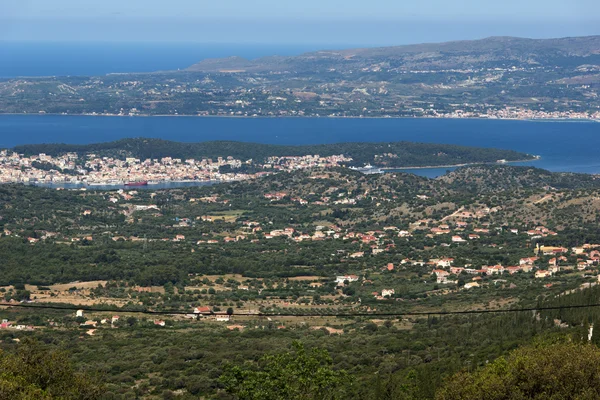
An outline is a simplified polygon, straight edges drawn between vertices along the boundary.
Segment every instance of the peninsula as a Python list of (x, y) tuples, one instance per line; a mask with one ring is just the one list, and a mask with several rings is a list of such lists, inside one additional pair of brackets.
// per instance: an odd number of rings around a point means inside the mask
[(177, 71), (117, 74), (94, 76), (19, 78), (0, 79), (0, 113), (32, 114), (105, 115), (173, 115), (252, 117), (308, 116), (317, 117), (391, 117), (600, 120), (600, 36), (553, 39), (530, 39), (510, 37), (492, 37), (480, 40), (390, 47), (319, 51), (291, 57), (275, 56), (249, 60), (238, 57), (205, 60)]
[(25, 145), (0, 151), (0, 183), (61, 183), (103, 185), (137, 185), (150, 182), (214, 182), (248, 180), (283, 171), (290, 172), (305, 169), (340, 167), (362, 170), (366, 166), (386, 169), (511, 162), (537, 159), (535, 156), (514, 151), (451, 145), (404, 142), (378, 143), (345, 143), (314, 145), (288, 146), (220, 141), (193, 143), (184, 143), (155, 139), (138, 138), (86, 145), (50, 144)]

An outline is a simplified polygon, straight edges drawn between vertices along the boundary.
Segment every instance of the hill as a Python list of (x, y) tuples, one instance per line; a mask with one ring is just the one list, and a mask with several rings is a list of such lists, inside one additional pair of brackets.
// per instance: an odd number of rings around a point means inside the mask
[(504, 190), (527, 189), (534, 188), (538, 189), (544, 187), (558, 189), (588, 189), (600, 187), (600, 178), (587, 174), (550, 172), (541, 168), (512, 166), (471, 166), (458, 169), (437, 179), (453, 189), (465, 189), (474, 193), (495, 192)]
[(207, 59), (181, 70), (150, 73), (117, 74), (94, 77), (51, 77), (0, 79), (0, 113), (135, 115), (179, 115), (243, 117), (397, 117), (531, 119), (600, 119), (600, 97), (596, 91), (600, 80), (600, 36), (554, 39), (532, 39), (508, 37), (493, 37), (479, 40), (418, 44), (403, 46), (316, 51), (295, 56), (271, 56), (251, 60), (234, 56), (221, 59)]
[(374, 48), (364, 48), (310, 52), (294, 57), (273, 56), (250, 60), (239, 57), (204, 60), (189, 67), (188, 71), (217, 72), (253, 72), (286, 71), (304, 72), (335, 68), (342, 70), (379, 62), (388, 63), (398, 67), (432, 69), (464, 68), (476, 66), (506, 66), (507, 62), (532, 65), (549, 64), (563, 65), (572, 63), (581, 57), (591, 60), (600, 60), (600, 36), (589, 36), (552, 39), (532, 39), (512, 37), (491, 37), (479, 40), (445, 42)]

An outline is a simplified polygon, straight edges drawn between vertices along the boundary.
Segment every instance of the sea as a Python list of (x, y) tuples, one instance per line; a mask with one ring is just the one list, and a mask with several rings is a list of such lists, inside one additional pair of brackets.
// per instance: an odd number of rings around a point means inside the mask
[[(600, 174), (600, 123), (576, 121), (530, 121), (467, 119), (323, 118), (248, 118), (226, 117), (133, 117), (38, 115), (0, 115), (0, 148), (9, 148), (21, 144), (44, 143), (64, 143), (83, 144), (118, 140), (122, 138), (149, 137), (184, 142), (198, 142), (216, 140), (225, 140), (271, 144), (290, 145), (354, 142), (383, 142), (406, 141), (426, 143), (439, 143), (492, 148), (509, 149), (540, 156), (539, 160), (512, 164), (517, 165), (530, 165), (553, 171)], [(442, 175), (453, 168), (403, 169), (402, 171), (432, 178)]]
[(334, 49), (355, 47), (347, 44), (295, 44), (289, 45), (269, 44), (185, 43), (170, 42), (168, 43), (92, 42), (14, 42), (0, 41), (0, 78), (43, 76), (80, 76), (101, 75), (116, 73), (170, 71), (186, 68), (204, 59), (236, 56), (252, 59), (271, 55), (289, 56), (298, 55), (306, 52), (321, 50), (325, 48)]
[[(508, 149), (541, 156), (539, 160), (515, 165), (531, 165), (548, 170), (599, 174), (600, 170), (600, 123), (579, 121), (530, 121), (467, 119), (313, 118), (248, 118), (204, 117), (127, 117), (40, 115), (0, 115), (0, 148), (9, 148), (20, 144), (43, 143), (90, 143), (110, 141), (132, 137), (146, 137), (188, 142), (223, 140), (276, 144), (316, 144), (321, 143), (410, 141), (428, 143), (441, 143)], [(184, 68), (205, 58), (225, 57), (234, 55), (250, 58), (272, 55), (294, 55), (326, 48), (339, 48), (352, 46), (313, 44), (285, 46), (273, 45), (174, 43), (63, 43), (0, 42), (0, 78), (7, 79), (22, 76), (100, 75), (111, 73), (160, 71)], [(453, 168), (403, 169), (402, 171), (432, 178), (442, 175)]]

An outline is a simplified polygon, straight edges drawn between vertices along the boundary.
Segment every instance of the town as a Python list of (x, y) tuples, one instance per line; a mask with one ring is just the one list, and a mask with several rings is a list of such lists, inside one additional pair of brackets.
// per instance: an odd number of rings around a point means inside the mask
[[(291, 171), (308, 168), (341, 166), (353, 159), (342, 155), (323, 157), (315, 155), (284, 157), (269, 157), (264, 164), (253, 165), (252, 160), (241, 161), (230, 156), (225, 158), (220, 157), (216, 160), (206, 159), (199, 160), (164, 157), (160, 159), (148, 159), (144, 160), (128, 157), (123, 160), (111, 157), (100, 157), (93, 154), (86, 155), (83, 160), (74, 152), (55, 157), (43, 154), (28, 157), (3, 149), (0, 153), (0, 183), (76, 184), (99, 185), (121, 185), (129, 183), (150, 182), (154, 183), (169, 182), (223, 182), (258, 178), (277, 171)], [(223, 168), (234, 171), (244, 165), (252, 165), (262, 170), (255, 173), (223, 172)]]

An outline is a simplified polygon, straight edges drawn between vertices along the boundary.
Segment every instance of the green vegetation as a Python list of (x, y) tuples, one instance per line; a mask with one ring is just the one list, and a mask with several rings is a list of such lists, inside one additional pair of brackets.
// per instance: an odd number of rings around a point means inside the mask
[(270, 400), (303, 399), (326, 400), (345, 399), (352, 391), (351, 380), (346, 371), (336, 371), (332, 369), (332, 360), (326, 350), (315, 348), (308, 352), (300, 342), (294, 342), (294, 353), (283, 353), (271, 356), (265, 356), (259, 360), (259, 370), (251, 366), (244, 369), (238, 366), (227, 366), (220, 380), (227, 392), (242, 400)]
[(593, 345), (567, 343), (543, 344), (523, 347), (512, 352), (506, 357), (501, 357), (488, 365), (472, 373), (462, 372), (450, 379), (436, 395), (436, 400), (463, 400), (490, 399), (505, 400), (528, 399), (595, 399), (600, 397), (600, 349)]
[(70, 400), (91, 400), (100, 399), (103, 392), (103, 388), (86, 375), (74, 372), (66, 353), (50, 349), (34, 341), (26, 339), (19, 346), (15, 354), (5, 353), (0, 350), (0, 399), (13, 400), (51, 400), (55, 399)]
[[(600, 308), (567, 308), (596, 303), (600, 295), (598, 280), (600, 256), (600, 182), (590, 175), (551, 173), (531, 167), (478, 166), (462, 168), (437, 180), (400, 173), (366, 175), (340, 167), (277, 173), (260, 179), (201, 187), (160, 190), (57, 190), (21, 185), (0, 185), (0, 295), (5, 302), (0, 308), (0, 348), (11, 361), (29, 338), (38, 340), (43, 352), (68, 348), (75, 376), (101, 376), (103, 400), (195, 398), (220, 399), (384, 399), (485, 398), (479, 390), (496, 391), (499, 399), (515, 399), (503, 388), (518, 384), (524, 391), (530, 382), (515, 374), (495, 374), (524, 366), (545, 375), (548, 368), (565, 367), (554, 375), (571, 379), (565, 390), (589, 394), (579, 384), (587, 375), (574, 373), (567, 367), (594, 367), (599, 339)], [(460, 315), (406, 315), (412, 312), (492, 311), (533, 307), (538, 311)], [(535, 374), (530, 375), (542, 384), (531, 391), (563, 394), (559, 387)], [(580, 351), (590, 355), (561, 366), (556, 362)], [(590, 346), (583, 346), (593, 325), (597, 327)], [(512, 352), (542, 339), (544, 346)], [(530, 269), (507, 270), (523, 263), (531, 262)], [(541, 278), (535, 273), (552, 269), (552, 274)], [(493, 272), (497, 265), (508, 269), (503, 273)], [(31, 390), (54, 391), (33, 385)], [(38, 308), (49, 303), (58, 309)]]

